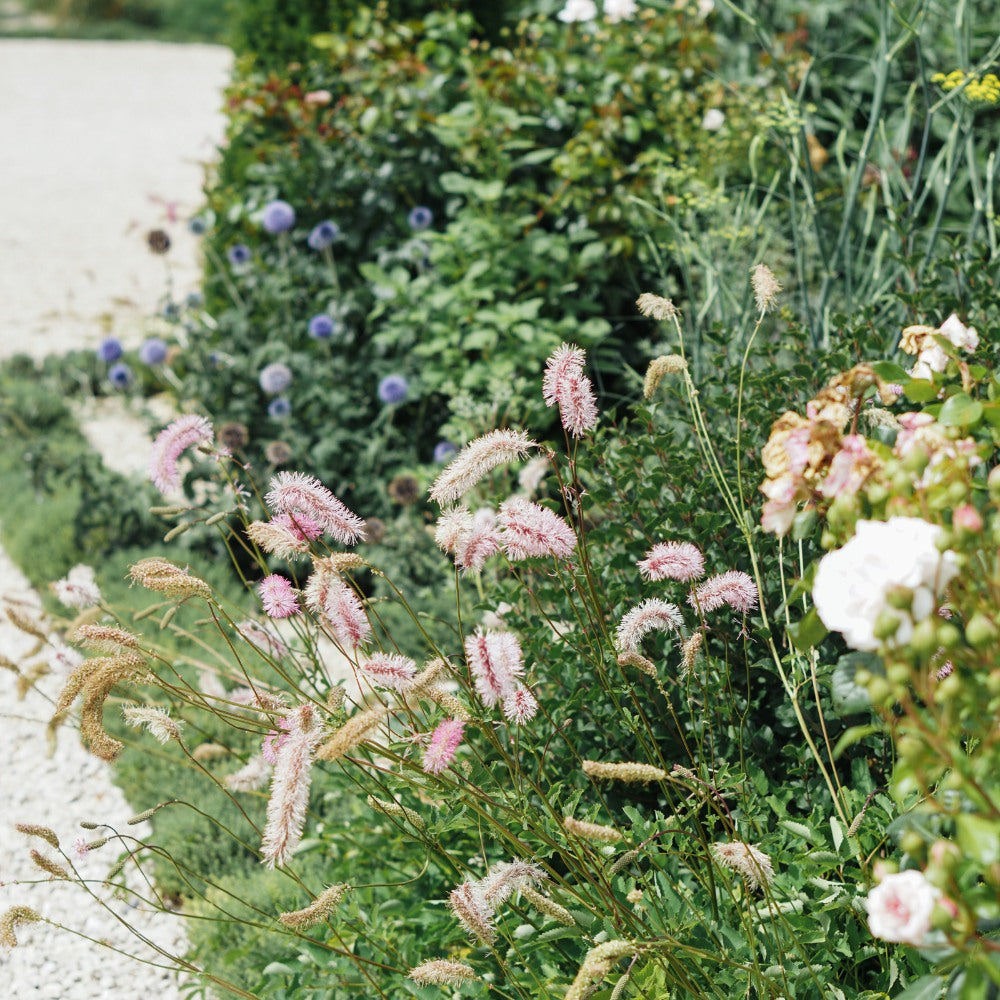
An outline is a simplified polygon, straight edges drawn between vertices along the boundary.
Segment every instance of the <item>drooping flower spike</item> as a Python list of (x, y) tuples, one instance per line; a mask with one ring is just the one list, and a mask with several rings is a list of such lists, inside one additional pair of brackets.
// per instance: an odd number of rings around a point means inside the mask
[(598, 418), (596, 402), (591, 382), (584, 372), (586, 354), (580, 347), (563, 343), (547, 360), (543, 383), (543, 397), (547, 407), (558, 406), (562, 426), (572, 436), (579, 438), (596, 426)]

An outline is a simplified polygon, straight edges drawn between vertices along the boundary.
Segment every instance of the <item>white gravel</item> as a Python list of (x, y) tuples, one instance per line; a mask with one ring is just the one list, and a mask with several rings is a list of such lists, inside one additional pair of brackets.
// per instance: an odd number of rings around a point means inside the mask
[[(109, 331), (132, 345), (143, 338), (143, 318), (156, 310), (171, 279), (176, 296), (198, 286), (197, 242), (186, 230), (186, 219), (198, 209), (204, 162), (211, 158), (222, 134), (221, 95), (232, 59), (228, 49), (206, 46), (18, 40), (0, 42), (0, 340), (0, 357), (24, 351), (36, 357), (73, 348), (93, 348)], [(47, 757), (43, 730), (62, 677), (45, 677), (40, 690), (19, 701), (14, 672), (0, 668), (0, 718), (6, 754), (0, 777), (0, 909), (27, 904), (47, 919), (152, 961), (161, 961), (152, 949), (140, 945), (114, 915), (122, 914), (168, 952), (184, 948), (181, 918), (110, 898), (105, 910), (79, 886), (50, 881), (30, 861), (29, 849), (55, 854), (44, 841), (15, 832), (14, 823), (38, 823), (54, 829), (68, 855), (80, 834), (79, 820), (112, 824), (143, 836), (144, 827), (124, 827), (132, 810), (111, 780), (110, 768), (84, 751), (74, 730), (63, 728), (53, 757)], [(17, 930), (20, 946), (0, 957), (0, 995), (11, 1000), (130, 1000), (147, 995), (173, 1000), (181, 995), (174, 974), (117, 954), (47, 923), (26, 925)], [(88, 432), (106, 452), (121, 452), (128, 421), (105, 412)], [(38, 605), (21, 574), (0, 549), (0, 595)], [(34, 641), (3, 620), (0, 624), (0, 655), (17, 662)], [(86, 877), (102, 879), (118, 855), (110, 844), (75, 862)], [(145, 235), (150, 228), (166, 228), (174, 245), (165, 259), (146, 250)]]

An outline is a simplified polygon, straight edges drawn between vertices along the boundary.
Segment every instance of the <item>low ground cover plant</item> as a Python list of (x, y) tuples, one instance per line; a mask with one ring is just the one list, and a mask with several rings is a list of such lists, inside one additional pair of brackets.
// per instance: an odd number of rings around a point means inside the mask
[[(499, 428), (465, 445), (432, 483), (436, 541), (458, 578), (472, 577), (479, 599), (457, 589), (455, 614), (431, 627), (403, 593), (367, 600), (353, 578), (365, 566), (365, 522), (308, 472), (282, 471), (258, 489), (242, 465), (217, 449), (205, 418), (182, 416), (156, 439), (150, 469), (161, 489), (176, 484), (186, 453), (203, 446), (238, 503), (176, 512), (252, 550), (264, 575), (254, 588), (269, 623), (251, 627), (196, 572), (155, 554), (129, 569), (170, 629), (177, 605), (228, 639), (214, 678), (183, 679), (155, 639), (101, 603), (74, 624), (74, 641), (104, 650), (74, 668), (55, 714), (83, 696), (82, 734), (97, 754), (115, 757), (122, 744), (104, 720), (117, 684), (131, 688), (123, 715), (187, 757), (247, 824), (218, 831), (273, 870), (268, 891), (244, 895), (251, 876), (195, 871), (153, 842), (122, 841), (128, 865), (173, 865), (197, 922), (189, 964), (234, 995), (435, 995), (441, 985), (509, 997), (614, 995), (869, 997), (905, 988), (907, 996), (983, 996), (996, 979), (996, 691), (989, 555), (997, 503), (987, 471), (995, 450), (993, 367), (974, 356), (979, 334), (956, 317), (907, 328), (902, 343), (916, 356), (910, 373), (892, 363), (856, 364), (776, 422), (762, 453), (766, 480), (747, 461), (741, 421), (746, 390), (777, 391), (777, 379), (754, 369), (752, 342), (735, 375), (742, 391), (727, 409), (694, 385), (673, 303), (645, 294), (638, 309), (665, 326), (676, 350), (649, 365), (641, 407), (626, 427), (612, 427), (598, 408), (583, 349), (564, 343), (548, 357), (539, 395), (558, 415), (567, 445), (562, 456), (524, 429)], [(234, 982), (217, 955), (223, 945), (245, 956), (250, 945), (274, 959)], [(780, 288), (764, 266), (753, 273), (760, 334)], [(391, 605), (417, 625), (402, 643), (386, 622)], [(722, 507), (707, 512), (684, 498), (713, 487)], [(973, 560), (985, 572), (981, 583), (963, 583), (957, 569)], [(46, 871), (73, 878), (62, 847)], [(687, 409), (681, 424), (663, 395)], [(798, 549), (769, 541), (793, 533)], [(189, 712), (214, 719), (188, 728)], [(850, 588), (828, 582), (855, 573)]]

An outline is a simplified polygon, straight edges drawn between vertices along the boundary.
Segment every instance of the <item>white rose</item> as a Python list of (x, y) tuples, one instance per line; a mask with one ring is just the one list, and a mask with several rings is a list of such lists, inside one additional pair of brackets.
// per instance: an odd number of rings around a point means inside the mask
[(606, 18), (612, 23), (616, 23), (634, 16), (637, 12), (637, 5), (636, 0), (605, 0), (604, 5), (604, 13)]
[(975, 327), (968, 327), (961, 323), (956, 314), (952, 313), (940, 327), (938, 332), (946, 337), (956, 347), (970, 352), (975, 350), (979, 343), (979, 337)]
[(558, 15), (558, 19), (565, 23), (582, 22), (595, 20), (598, 13), (596, 5), (592, 0), (568, 0)]
[(874, 634), (875, 623), (883, 611), (890, 610), (886, 597), (894, 587), (909, 587), (914, 595), (909, 614), (891, 608), (900, 618), (900, 625), (893, 639), (903, 644), (911, 638), (913, 624), (929, 616), (936, 605), (936, 598), (958, 570), (953, 552), (940, 553), (935, 544), (942, 529), (919, 518), (895, 517), (886, 522), (858, 520), (854, 537), (840, 549), (829, 553), (820, 560), (813, 586), (813, 598), (817, 613), (827, 628), (842, 633), (847, 644), (858, 650), (877, 650), (881, 644)]
[(917, 946), (921, 945), (930, 928), (932, 911), (940, 893), (919, 871), (911, 870), (885, 876), (881, 883), (870, 891), (866, 902), (869, 928), (873, 936), (892, 942), (905, 943)]

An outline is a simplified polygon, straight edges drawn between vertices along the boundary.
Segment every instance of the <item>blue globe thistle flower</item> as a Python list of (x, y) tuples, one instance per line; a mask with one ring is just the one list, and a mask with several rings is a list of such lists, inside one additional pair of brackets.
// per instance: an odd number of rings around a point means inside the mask
[(377, 395), (382, 402), (389, 405), (401, 403), (406, 399), (409, 387), (406, 378), (398, 374), (390, 374), (382, 379), (378, 384)]
[(248, 264), (250, 262), (252, 255), (249, 247), (241, 243), (237, 243), (228, 248), (227, 253), (227, 259), (232, 266), (240, 266)]
[(292, 382), (292, 373), (288, 366), (279, 362), (274, 362), (264, 367), (259, 374), (259, 383), (263, 391), (270, 395), (277, 395), (288, 389)]
[(181, 310), (179, 304), (170, 300), (163, 306), (162, 313), (164, 317), (169, 320), (179, 318)]
[(196, 309), (201, 307), (203, 303), (203, 298), (200, 292), (192, 291), (187, 294), (185, 301), (185, 305), (190, 309)]
[(122, 345), (118, 339), (113, 337), (109, 337), (102, 339), (96, 351), (98, 358), (106, 363), (111, 363), (117, 361), (123, 355), (123, 349)]
[(325, 340), (332, 337), (338, 325), (336, 320), (326, 313), (322, 313), (314, 316), (310, 319), (308, 328), (310, 336), (319, 340)]
[(195, 235), (201, 235), (205, 233), (207, 229), (207, 224), (205, 220), (202, 216), (193, 216), (188, 222), (188, 228), (191, 233)]
[(138, 353), (139, 360), (144, 364), (151, 366), (162, 364), (166, 360), (167, 354), (167, 345), (162, 339), (153, 337), (146, 340), (140, 347)]
[(325, 220), (314, 227), (307, 238), (307, 242), (310, 248), (319, 251), (331, 245), (340, 236), (340, 229), (337, 224), (329, 220)]
[(113, 365), (108, 372), (108, 379), (116, 389), (125, 389), (133, 382), (133, 373), (130, 367), (122, 361)]
[(268, 415), (274, 419), (281, 419), (287, 417), (291, 412), (291, 403), (287, 398), (279, 396), (271, 400), (268, 407)]
[(427, 206), (416, 206), (410, 212), (407, 220), (410, 228), (416, 231), (421, 231), (427, 229), (433, 223), (433, 213)]
[(272, 201), (265, 205), (262, 214), (262, 225), (266, 232), (274, 235), (289, 231), (294, 226), (296, 218), (295, 211), (291, 205), (281, 199)]
[(442, 440), (435, 446), (433, 454), (433, 459), (435, 463), (442, 464), (446, 462), (458, 452), (458, 447), (450, 441)]

